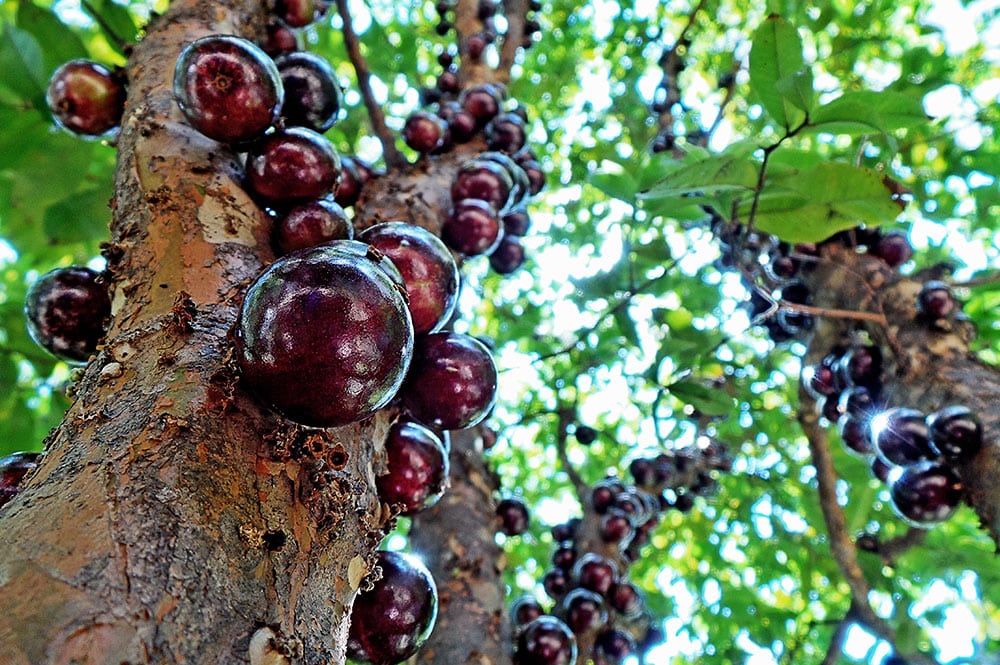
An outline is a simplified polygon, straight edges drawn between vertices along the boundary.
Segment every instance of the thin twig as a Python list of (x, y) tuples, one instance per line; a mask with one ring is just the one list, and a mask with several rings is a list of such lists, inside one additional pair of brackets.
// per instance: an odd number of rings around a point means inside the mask
[(388, 169), (402, 168), (408, 164), (404, 155), (395, 145), (395, 135), (387, 126), (384, 112), (375, 99), (371, 84), (371, 71), (361, 51), (359, 38), (353, 28), (352, 18), (346, 0), (337, 0), (338, 12), (343, 22), (342, 33), (348, 54), (356, 73), (359, 89), (371, 122), (374, 132), (381, 142), (385, 161)]
[(585, 503), (589, 490), (589, 486), (583, 479), (569, 458), (567, 449), (568, 433), (568, 426), (573, 423), (576, 417), (576, 408), (574, 404), (572, 407), (565, 407), (558, 410), (557, 434), (556, 438), (557, 454), (560, 464), (573, 485), (581, 504)]
[(850, 611), (838, 624), (832, 636), (826, 653), (821, 665), (835, 665), (840, 657), (842, 653), (845, 641), (849, 630), (853, 622)]

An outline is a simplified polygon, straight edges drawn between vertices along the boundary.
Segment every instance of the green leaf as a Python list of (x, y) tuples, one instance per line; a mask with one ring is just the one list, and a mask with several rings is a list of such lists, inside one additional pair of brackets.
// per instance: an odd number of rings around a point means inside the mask
[(746, 154), (721, 154), (716, 156), (698, 157), (684, 163), (684, 167), (679, 169), (665, 177), (647, 191), (639, 193), (637, 198), (644, 199), (670, 198), (693, 193), (709, 193), (734, 190), (739, 191), (753, 190), (756, 186), (759, 175), (759, 163)]
[(812, 106), (813, 94), (812, 75), (804, 60), (802, 40), (796, 28), (787, 19), (772, 13), (753, 35), (749, 63), (750, 85), (765, 109), (779, 125), (789, 129), (800, 124)]
[[(863, 223), (867, 226), (876, 226), (894, 221), (900, 212), (899, 206), (893, 202), (880, 174), (873, 170), (838, 162), (828, 162), (769, 181), (761, 194), (754, 221), (756, 227), (766, 232), (775, 234), (787, 242), (814, 242), (822, 240), (836, 232)], [(749, 216), (751, 203), (748, 199), (740, 207), (740, 215)]]
[(678, 399), (694, 407), (706, 415), (719, 416), (732, 413), (735, 408), (735, 401), (733, 397), (720, 390), (712, 390), (694, 381), (686, 380), (667, 385), (667, 390)]
[(85, 11), (100, 20), (96, 21), (108, 42), (118, 53), (125, 55), (125, 46), (133, 44), (138, 40), (139, 28), (126, 8), (110, 0), (84, 0), (81, 5)]
[(44, 70), (50, 73), (63, 63), (75, 59), (88, 57), (88, 53), (79, 35), (62, 23), (52, 11), (39, 7), (31, 1), (23, 1), (18, 4), (17, 24), (26, 31), (32, 34), (39, 44), (44, 44)]
[(43, 224), (46, 235), (53, 240), (61, 243), (80, 242), (99, 240), (107, 236), (110, 217), (108, 203), (112, 192), (106, 188), (96, 188), (73, 194), (49, 207), (44, 213)]
[(888, 133), (894, 130), (914, 127), (926, 123), (929, 119), (924, 110), (920, 99), (901, 93), (890, 91), (857, 91), (847, 93), (818, 108), (811, 114), (809, 129), (813, 131), (857, 135), (875, 133)]
[(4, 25), (3, 38), (0, 44), (0, 69), (3, 73), (0, 83), (29, 103), (35, 108), (46, 112), (47, 106), (44, 98), (47, 85), (44, 56), (43, 52), (37, 40), (30, 33), (10, 25)]
[(637, 184), (634, 178), (621, 165), (614, 162), (606, 161), (602, 166), (601, 170), (594, 172), (589, 179), (591, 184), (605, 194), (615, 199), (631, 202), (636, 198)]

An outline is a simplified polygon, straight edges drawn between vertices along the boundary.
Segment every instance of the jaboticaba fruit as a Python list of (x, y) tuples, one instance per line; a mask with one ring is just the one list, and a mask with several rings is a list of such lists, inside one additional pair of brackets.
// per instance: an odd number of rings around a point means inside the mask
[(107, 286), (96, 271), (80, 266), (72, 266), (53, 270), (41, 276), (29, 289), (25, 301), (25, 313), (28, 332), (37, 343), (62, 360), (72, 363), (83, 363), (95, 352), (98, 344), (105, 333), (105, 327), (111, 312), (111, 302)]
[(342, 240), (288, 254), (276, 261), (249, 287), (236, 324), (235, 339), (236, 355), (246, 387), (265, 403), (295, 422), (310, 426), (331, 427), (344, 425), (367, 418), (393, 398), (405, 376), (413, 350), (413, 332), (401, 276), (389, 260), (364, 243)]
[(412, 421), (402, 420), (396, 422), (391, 428), (385, 442), (387, 461), (387, 472), (375, 479), (379, 498), (390, 506), (399, 505), (403, 515), (412, 515), (436, 503), (445, 492), (449, 471), (448, 453), (441, 439), (431, 429)]
[(483, 343), (468, 335), (448, 331), (428, 334), (419, 338), (414, 353), (414, 361), (400, 394), (405, 405), (414, 417), (426, 424), (446, 430), (464, 429), (480, 422), (487, 416), (495, 401), (497, 385), (497, 370), (491, 353)]
[(100, 136), (119, 126), (124, 110), (126, 95), (125, 86), (111, 71), (98, 63), (80, 59), (64, 63), (52, 74), (46, 93), (46, 101), (57, 123), (73, 133), (88, 136)]
[(404, 222), (384, 222), (367, 228), (358, 235), (358, 239), (370, 244), (390, 258), (402, 274), (409, 299), (408, 303), (416, 335), (432, 332), (442, 327), (451, 316), (457, 303), (459, 283), (459, 271), (454, 258), (444, 243), (438, 237), (421, 227)]
[(324, 132), (335, 124), (341, 104), (341, 91), (334, 72), (329, 62), (320, 56), (304, 51), (299, 51), (279, 57), (275, 62), (283, 83), (285, 95), (282, 113), (287, 125), (307, 127), (318, 132)]
[(330, 143), (323, 135), (304, 127), (292, 127), (267, 135), (251, 147), (246, 157), (246, 177), (251, 189), (269, 202), (293, 202), (314, 199), (335, 194), (340, 178), (341, 166), (339, 156)]
[(281, 78), (275, 63), (264, 51), (249, 41), (230, 35), (213, 35), (196, 40), (183, 49), (176, 64), (173, 85), (176, 101), (190, 124), (204, 135), (221, 142), (235, 144), (246, 142), (262, 134), (276, 121), (282, 105), (284, 94)]
[(17, 452), (0, 459), (0, 508), (10, 501), (18, 492), (21, 483), (26, 474), (38, 466), (42, 453), (34, 452)]
[(950, 466), (929, 461), (924, 461), (909, 466), (896, 468), (889, 477), (891, 501), (901, 515), (917, 525), (927, 525), (945, 520), (954, 512), (961, 500), (963, 488), (960, 478)]
[(359, 593), (353, 605), (346, 653), (352, 660), (380, 665), (390, 665), (403, 662), (417, 651), (433, 630), (437, 612), (438, 598), (436, 586), (431, 574), (421, 561), (410, 555), (380, 550), (377, 562), (383, 573), (370, 590)]

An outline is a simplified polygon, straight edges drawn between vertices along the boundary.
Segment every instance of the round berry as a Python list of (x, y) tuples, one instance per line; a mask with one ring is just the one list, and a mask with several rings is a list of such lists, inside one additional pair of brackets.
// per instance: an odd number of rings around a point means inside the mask
[(341, 105), (341, 92), (335, 73), (327, 60), (310, 52), (299, 51), (279, 57), (275, 62), (282, 80), (284, 91), (284, 103), (281, 110), (282, 116), (290, 126), (303, 126), (321, 133), (326, 131), (335, 124)]
[(925, 283), (918, 295), (918, 309), (921, 315), (931, 320), (945, 319), (954, 314), (958, 308), (958, 304), (950, 287), (944, 282), (933, 280)]
[(457, 202), (467, 199), (478, 199), (490, 205), (494, 211), (501, 211), (506, 207), (510, 198), (513, 186), (513, 180), (510, 174), (503, 166), (492, 160), (477, 158), (462, 165), (456, 175), (451, 188), (452, 201)]
[(604, 596), (618, 580), (618, 571), (614, 562), (594, 552), (588, 552), (578, 559), (573, 572), (579, 586)]
[(871, 250), (876, 255), (892, 268), (898, 267), (910, 259), (913, 254), (913, 250), (907, 238), (906, 234), (899, 231), (891, 231), (881, 236)]
[(402, 132), (403, 138), (406, 145), (420, 153), (425, 154), (433, 152), (444, 145), (447, 133), (447, 124), (437, 115), (423, 111), (419, 111), (412, 114), (406, 119)]
[(309, 426), (334, 427), (366, 419), (395, 396), (405, 376), (413, 350), (413, 333), (401, 279), (391, 262), (361, 242), (342, 240), (289, 254), (277, 260), (249, 287), (236, 322), (236, 358), (242, 370), (242, 380), (258, 398), (293, 421)]
[(313, 247), (334, 240), (351, 240), (354, 234), (353, 227), (342, 207), (329, 197), (295, 206), (284, 215), (275, 226), (275, 242), (282, 253)]
[(428, 428), (415, 422), (402, 420), (394, 424), (388, 434), (385, 445), (387, 460), (387, 473), (376, 478), (376, 483), (380, 499), (390, 505), (399, 504), (402, 508), (402, 514), (409, 516), (435, 504), (445, 492), (449, 469), (448, 454), (440, 438)]
[(46, 93), (46, 100), (51, 113), (58, 124), (73, 133), (86, 136), (102, 136), (119, 126), (124, 110), (126, 98), (126, 90), (120, 79), (104, 66), (88, 60), (80, 59), (63, 63), (51, 76)]
[(105, 333), (107, 321), (111, 314), (111, 301), (107, 286), (99, 274), (87, 267), (73, 266), (53, 270), (41, 276), (28, 290), (25, 301), (25, 313), (28, 332), (38, 344), (60, 359), (70, 363), (84, 363), (96, 350)]
[(489, 262), (492, 269), (497, 273), (503, 275), (507, 275), (512, 273), (519, 269), (525, 262), (525, 251), (519, 237), (502, 235), (500, 242), (493, 251), (489, 254)]
[(381, 577), (375, 580), (371, 589), (358, 594), (354, 601), (347, 644), (347, 656), (353, 660), (380, 665), (390, 665), (404, 661), (414, 654), (430, 635), (436, 619), (438, 603), (437, 589), (432, 575), (420, 560), (412, 556), (396, 552), (379, 551), (377, 566), (381, 569)]
[(611, 628), (599, 634), (595, 640), (594, 647), (595, 664), (600, 665), (621, 665), (627, 658), (636, 652), (636, 644), (631, 635), (622, 630), (615, 628)]
[(925, 461), (893, 471), (890, 477), (890, 495), (894, 506), (903, 517), (918, 525), (926, 525), (942, 521), (950, 517), (961, 501), (963, 486), (957, 474), (950, 466)]
[(545, 613), (541, 605), (535, 597), (530, 595), (523, 595), (514, 601), (510, 607), (509, 614), (514, 629), (516, 633), (519, 629)]
[(411, 367), (401, 393), (404, 405), (419, 420), (429, 425), (447, 430), (464, 429), (479, 423), (487, 416), (495, 401), (497, 384), (497, 370), (491, 352), (484, 344), (471, 336), (453, 332), (437, 332), (422, 336), (417, 342)]
[(582, 635), (603, 626), (607, 621), (608, 613), (602, 596), (583, 588), (576, 588), (567, 593), (561, 602), (562, 612), (568, 627), (577, 635)]
[(458, 266), (449, 250), (442, 240), (424, 228), (404, 222), (386, 222), (371, 226), (358, 235), (358, 239), (372, 245), (390, 259), (402, 275), (408, 297), (408, 304), (416, 335), (433, 332), (441, 328), (451, 317), (457, 304), (460, 278)]
[(915, 409), (900, 407), (895, 407), (877, 414), (870, 422), (871, 439), (876, 452), (886, 463), (901, 466), (909, 465), (925, 460), (935, 459), (936, 455), (930, 446), (928, 429), (923, 413)]
[(184, 48), (179, 57), (174, 71), (173, 90), (178, 105), (192, 127), (210, 138), (224, 143), (237, 144), (249, 141), (263, 134), (277, 119), (285, 95), (280, 75), (272, 59), (261, 49), (245, 39), (229, 35), (213, 35), (196, 40)]
[(340, 163), (339, 156), (324, 136), (305, 127), (293, 127), (269, 134), (252, 146), (246, 157), (246, 177), (251, 189), (269, 202), (294, 202), (306, 199), (318, 199), (335, 193), (340, 177)]
[(577, 646), (572, 632), (566, 624), (556, 617), (543, 615), (525, 626), (518, 637), (514, 655), (514, 665), (575, 665), (577, 656)]
[(931, 448), (937, 451), (941, 456), (954, 463), (965, 463), (971, 460), (979, 451), (982, 446), (982, 426), (978, 417), (967, 407), (960, 405), (953, 405), (940, 410), (927, 417)]
[(522, 534), (528, 529), (530, 517), (528, 509), (524, 502), (515, 498), (510, 498), (499, 501), (495, 511), (500, 520), (500, 531), (509, 536), (514, 536)]

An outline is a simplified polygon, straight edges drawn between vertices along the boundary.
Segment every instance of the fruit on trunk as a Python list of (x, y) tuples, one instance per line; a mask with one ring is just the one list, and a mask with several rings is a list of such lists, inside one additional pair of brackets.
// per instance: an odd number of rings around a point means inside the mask
[(385, 443), (387, 459), (387, 473), (375, 478), (380, 499), (391, 506), (397, 504), (402, 507), (402, 514), (410, 516), (436, 503), (444, 493), (449, 471), (448, 454), (440, 438), (430, 429), (416, 422), (402, 420), (395, 423), (390, 430)]
[(525, 253), (524, 248), (519, 238), (515, 236), (510, 236), (502, 235), (499, 245), (489, 254), (489, 262), (492, 269), (499, 274), (505, 275), (513, 273), (523, 265), (525, 260)]
[(321, 133), (326, 131), (335, 124), (341, 105), (341, 92), (335, 73), (327, 60), (315, 54), (303, 51), (299, 51), (279, 57), (275, 62), (282, 80), (285, 94), (281, 114), (289, 126), (303, 126)]
[(595, 640), (593, 652), (595, 665), (619, 665), (636, 652), (636, 645), (631, 635), (617, 628), (611, 628), (600, 633)]
[(901, 515), (918, 526), (927, 525), (942, 521), (950, 517), (961, 501), (963, 488), (960, 478), (950, 466), (928, 461), (925, 461), (895, 470), (890, 476), (890, 495), (894, 506)]
[(587, 589), (577, 588), (566, 594), (561, 603), (562, 611), (561, 616), (565, 616), (565, 622), (575, 635), (581, 635), (601, 627), (607, 622), (608, 614), (603, 597)]
[(16, 496), (22, 481), (26, 474), (38, 466), (42, 453), (36, 452), (17, 452), (0, 458), (0, 508)]
[(312, 23), (316, 20), (318, 13), (317, 3), (316, 0), (276, 0), (274, 7), (274, 12), (277, 17), (288, 26), (299, 28), (304, 27)]
[(379, 551), (377, 564), (383, 573), (370, 590), (360, 592), (354, 601), (347, 644), (347, 654), (351, 659), (375, 665), (394, 665), (407, 659), (415, 653), (432, 632), (437, 614), (438, 598), (435, 582), (430, 572), (420, 560), (410, 555), (396, 552)]
[(899, 231), (890, 231), (880, 237), (874, 246), (871, 250), (873, 253), (884, 261), (891, 267), (895, 268), (901, 265), (910, 259), (913, 254), (913, 250), (907, 238), (906, 234)]
[(516, 153), (523, 148), (526, 142), (526, 133), (523, 119), (518, 115), (511, 113), (504, 113), (498, 115), (489, 122), (485, 129), (488, 146), (491, 150), (496, 150), (511, 154)]
[(463, 109), (472, 115), (476, 120), (479, 126), (484, 126), (494, 117), (498, 114), (502, 101), (502, 95), (499, 89), (494, 85), (487, 83), (472, 86), (464, 90), (459, 98), (459, 102)]
[(402, 135), (406, 145), (420, 153), (425, 154), (433, 152), (444, 145), (447, 135), (447, 125), (444, 120), (431, 113), (423, 111), (417, 111), (409, 116), (406, 120), (402, 131)]
[(604, 596), (617, 581), (618, 573), (615, 563), (608, 559), (594, 552), (589, 552), (578, 559), (574, 569), (574, 576), (579, 586)]
[(413, 347), (413, 333), (401, 279), (391, 262), (362, 242), (343, 240), (288, 254), (276, 261), (249, 286), (236, 323), (235, 352), (245, 386), (266, 404), (297, 423), (320, 427), (335, 427), (366, 419), (396, 395), (409, 365)]
[(543, 577), (542, 582), (545, 591), (553, 600), (558, 600), (566, 594), (570, 586), (570, 581), (568, 573), (560, 568), (554, 568), (547, 571)]
[(126, 100), (126, 90), (120, 79), (100, 63), (78, 58), (65, 63), (56, 69), (50, 78), (46, 93), (46, 100), (51, 113), (58, 124), (73, 133), (86, 136), (101, 136), (108, 133), (120, 124)]
[(500, 523), (500, 531), (509, 536), (514, 536), (519, 535), (527, 531), (529, 524), (529, 512), (527, 507), (522, 500), (514, 498), (509, 498), (500, 501), (497, 505), (495, 512), (499, 519)]
[(874, 445), (875, 451), (886, 463), (901, 466), (913, 464), (920, 461), (933, 459), (937, 456), (930, 445), (929, 432), (923, 413), (915, 409), (900, 407), (895, 407), (879, 413), (870, 422), (871, 441)]
[(284, 54), (302, 50), (302, 41), (297, 32), (276, 18), (268, 23), (265, 30), (265, 35), (259, 45), (265, 53), (274, 58)]
[(329, 196), (295, 206), (285, 214), (275, 226), (275, 242), (282, 253), (286, 253), (315, 246), (334, 240), (349, 240), (353, 238), (353, 227), (343, 208)]
[(433, 332), (441, 328), (451, 317), (457, 304), (459, 285), (459, 269), (451, 253), (441, 239), (425, 229), (405, 222), (385, 222), (368, 227), (358, 235), (358, 239), (371, 245), (387, 256), (402, 274), (408, 297), (408, 304), (416, 335)]
[(940, 410), (927, 416), (931, 447), (946, 459), (955, 463), (964, 463), (970, 461), (979, 451), (982, 446), (982, 426), (978, 417), (967, 407), (960, 405), (953, 405)]
[(504, 166), (492, 160), (480, 158), (476, 158), (462, 165), (456, 175), (451, 188), (451, 195), (453, 203), (468, 199), (478, 199), (485, 202), (491, 206), (495, 214), (507, 206), (514, 185), (512, 177)]
[(609, 603), (614, 610), (626, 618), (633, 618), (638, 616), (642, 613), (644, 605), (641, 593), (634, 585), (628, 582), (620, 582), (613, 585), (608, 594)]
[(532, 621), (545, 613), (541, 605), (535, 597), (530, 595), (523, 595), (513, 602), (510, 607), (509, 614), (515, 632)]
[(524, 627), (518, 638), (514, 655), (514, 665), (575, 665), (577, 656), (577, 647), (573, 634), (563, 621), (550, 615), (543, 615)]
[(173, 92), (178, 105), (191, 126), (209, 138), (225, 143), (236, 144), (244, 143), (261, 135), (276, 121), (284, 99), (284, 92), (280, 75), (272, 59), (261, 49), (247, 40), (229, 35), (213, 35), (193, 41), (181, 51), (174, 71)]
[(936, 280), (932, 280), (925, 283), (918, 295), (918, 309), (921, 315), (928, 319), (933, 320), (948, 318), (958, 309), (958, 304), (951, 289), (946, 283)]
[(338, 155), (330, 143), (324, 136), (305, 127), (294, 127), (269, 134), (252, 146), (246, 157), (246, 178), (251, 189), (269, 202), (288, 203), (334, 195), (340, 178), (340, 161)]
[(449, 215), (445, 220), (441, 229), (441, 237), (447, 246), (456, 251), (467, 256), (474, 256), (491, 253), (498, 245), (502, 237), (502, 229), (494, 208), (487, 202), (477, 199), (464, 199), (455, 203)]
[(106, 330), (107, 321), (111, 313), (111, 301), (107, 286), (96, 271), (80, 266), (73, 266), (53, 270), (41, 276), (28, 290), (25, 301), (25, 313), (28, 332), (37, 343), (57, 357), (69, 363), (84, 363), (95, 351)]
[(497, 370), (491, 352), (482, 342), (468, 335), (454, 332), (438, 332), (425, 335), (418, 339), (413, 356), (413, 361), (405, 383), (400, 393), (404, 404), (411, 414), (423, 423), (446, 430), (464, 429), (479, 423), (487, 416), (495, 401), (497, 384)]

